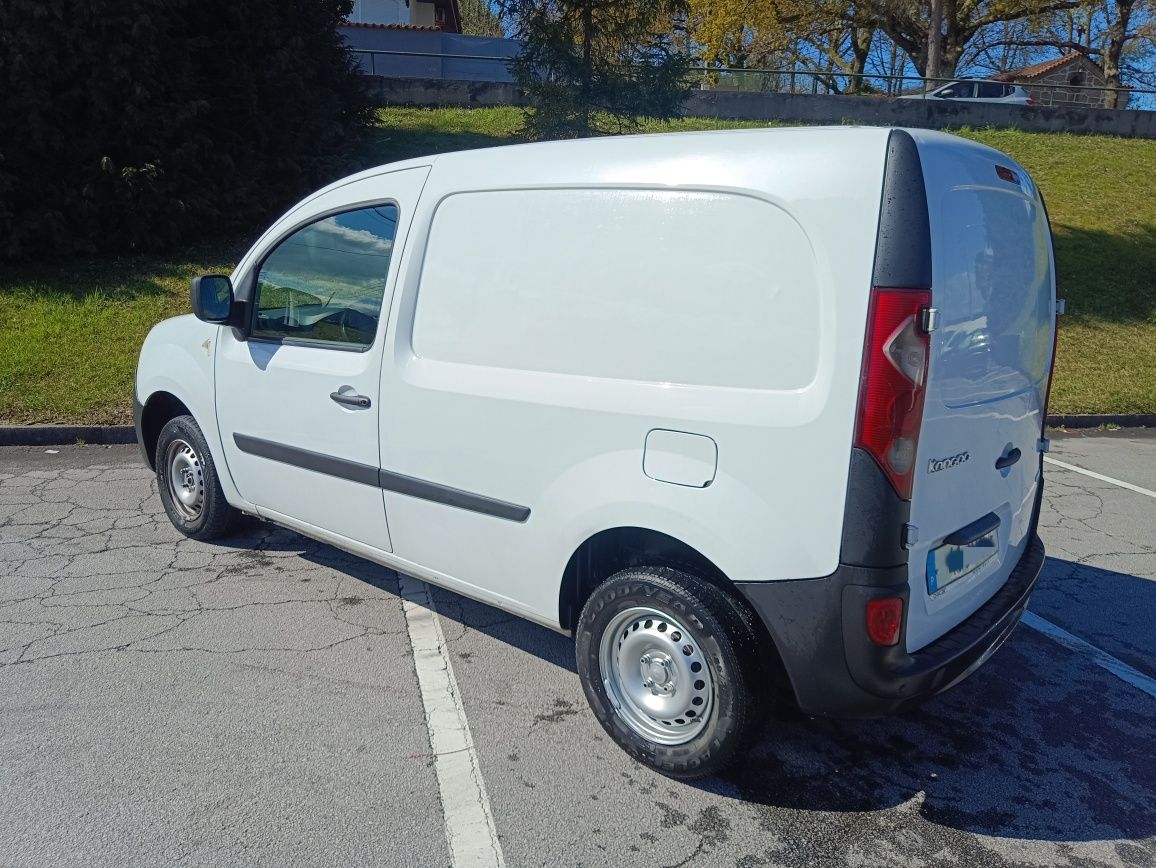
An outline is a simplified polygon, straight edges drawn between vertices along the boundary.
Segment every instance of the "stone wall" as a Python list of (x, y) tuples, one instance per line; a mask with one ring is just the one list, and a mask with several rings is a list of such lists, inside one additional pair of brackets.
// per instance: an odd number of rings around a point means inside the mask
[[(813, 124), (835, 124), (848, 123), (940, 129), (988, 126), (1046, 132), (1068, 132), (1156, 139), (1156, 112), (1072, 106), (1047, 108), (945, 100), (908, 100), (867, 96), (819, 96), (795, 94), (693, 91), (684, 106), (683, 115), (692, 116), (752, 120), (776, 120)], [(440, 105), (467, 106), (524, 105), (526, 101), (514, 84), (477, 81), (371, 77), (371, 90), (380, 105)]]
[(1103, 85), (1102, 79), (1094, 80), (1080, 70), (1063, 67), (1028, 82), (1020, 82), (1037, 104), (1044, 107), (1069, 106), (1096, 107), (1105, 107), (1106, 96), (1103, 92), (1072, 87), (1074, 74), (1077, 83), (1090, 86)]

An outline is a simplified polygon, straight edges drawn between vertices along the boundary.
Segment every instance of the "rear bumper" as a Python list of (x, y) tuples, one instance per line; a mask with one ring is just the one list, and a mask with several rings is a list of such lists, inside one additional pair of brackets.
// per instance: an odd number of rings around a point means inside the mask
[(974, 614), (934, 642), (914, 653), (906, 652), (906, 627), (897, 645), (886, 649), (872, 644), (864, 630), (866, 601), (878, 597), (904, 597), (906, 613), (910, 597), (906, 565), (890, 568), (873, 568), (842, 565), (830, 576), (808, 580), (736, 583), (762, 620), (778, 648), (801, 710), (811, 714), (850, 717), (872, 717), (890, 713), (946, 690), (975, 671), (1007, 640), (1024, 612), (1044, 564), (1044, 546), (1034, 532), (1024, 552), (1001, 589)]

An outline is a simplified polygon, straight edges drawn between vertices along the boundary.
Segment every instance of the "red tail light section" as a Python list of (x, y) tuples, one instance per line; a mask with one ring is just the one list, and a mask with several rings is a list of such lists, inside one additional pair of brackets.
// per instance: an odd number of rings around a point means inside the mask
[(922, 310), (931, 304), (930, 290), (874, 288), (872, 292), (860, 385), (855, 444), (869, 452), (880, 465), (901, 498), (910, 500), (914, 476), (916, 451), (923, 412), (930, 347), (929, 336), (922, 326)]
[(903, 598), (881, 598), (869, 600), (866, 606), (866, 630), (871, 641), (880, 646), (894, 646), (899, 640), (902, 625), (903, 603)]

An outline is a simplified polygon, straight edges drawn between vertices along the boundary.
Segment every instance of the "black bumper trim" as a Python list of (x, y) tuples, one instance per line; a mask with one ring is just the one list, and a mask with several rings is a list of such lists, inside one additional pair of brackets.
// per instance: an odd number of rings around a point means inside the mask
[(906, 653), (906, 617), (899, 644), (888, 649), (875, 646), (866, 635), (864, 611), (869, 598), (902, 596), (907, 611), (910, 596), (905, 567), (874, 569), (843, 565), (830, 576), (811, 580), (736, 583), (765, 624), (780, 653), (800, 707), (806, 713), (844, 717), (872, 717), (890, 713), (947, 689), (977, 670), (1007, 639), (1022, 616), (1042, 569), (1045, 557), (1043, 543), (1033, 532), (1024, 551), (1001, 589), (972, 615), (936, 641), (914, 653)]

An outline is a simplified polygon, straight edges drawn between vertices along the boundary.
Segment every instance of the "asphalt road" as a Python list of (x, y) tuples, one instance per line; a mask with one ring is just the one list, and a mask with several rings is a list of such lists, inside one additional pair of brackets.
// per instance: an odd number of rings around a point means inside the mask
[[(0, 449), (0, 865), (448, 865), (446, 818), (456, 810), (426, 729), (429, 683), (413, 645), (396, 574), (292, 533), (256, 524), (222, 546), (189, 542), (172, 531), (134, 447)], [(568, 639), (444, 591), (434, 595), (444, 650), (474, 747), (477, 776), (505, 865), (1131, 865), (1156, 864), (1156, 520), (1156, 497), (1050, 464), (1041, 529), (1050, 556), (1031, 608), (1041, 624), (1077, 638), (1074, 647), (1025, 624), (985, 667), (955, 690), (902, 717), (872, 722), (833, 722), (780, 712), (752, 754), (727, 776), (694, 784), (672, 782), (632, 763), (604, 736), (585, 706)], [(1119, 432), (1055, 438), (1054, 459), (1156, 491), (1156, 437)]]

